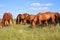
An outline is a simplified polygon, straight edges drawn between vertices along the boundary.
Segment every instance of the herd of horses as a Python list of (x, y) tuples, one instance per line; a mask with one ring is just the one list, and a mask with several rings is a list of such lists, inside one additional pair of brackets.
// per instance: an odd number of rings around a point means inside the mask
[[(48, 25), (49, 23), (49, 22), (54, 25), (56, 25), (58, 22), (60, 25), (60, 14), (57, 12), (40, 12), (36, 15), (26, 13), (22, 14), (18, 14), (15, 22), (17, 23), (15, 24), (20, 24), (22, 22), (24, 25), (29, 24), (30, 24), (32, 28), (35, 28), (36, 25), (39, 24), (39, 26), (43, 24)], [(1, 22), (0, 25), (1, 26), (3, 27), (9, 24), (11, 19), (13, 25), (14, 25), (13, 16), (10, 12), (5, 12), (4, 14)], [(8, 21), (8, 24), (7, 23)]]

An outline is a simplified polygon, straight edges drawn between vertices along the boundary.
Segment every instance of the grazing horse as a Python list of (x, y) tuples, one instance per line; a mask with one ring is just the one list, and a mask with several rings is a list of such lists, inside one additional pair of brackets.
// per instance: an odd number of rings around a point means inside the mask
[(37, 22), (37, 14), (32, 21), (31, 23), (31, 27), (34, 28), (35, 28), (35, 26)]
[(16, 21), (16, 24), (20, 24), (21, 20), (25, 17), (21, 14), (18, 14)]
[(1, 24), (2, 27), (9, 24), (6, 23), (10, 23), (10, 19), (14, 25), (13, 18), (13, 17), (11, 13), (9, 12), (5, 12), (7, 13), (4, 13)]
[(45, 21), (46, 25), (48, 25), (48, 20), (51, 19), (53, 24), (55, 24), (55, 16), (54, 12), (47, 12), (43, 13), (38, 13), (36, 17), (34, 19), (31, 24), (32, 26), (32, 28), (34, 28), (36, 24), (36, 22), (38, 22), (40, 26), (42, 23), (42, 21)]
[(23, 24), (26, 24), (26, 20), (25, 20), (29, 14), (25, 13), (23, 14), (18, 14), (16, 21), (16, 24), (20, 24), (21, 22), (21, 21), (25, 23)]
[(28, 21), (29, 21), (30, 25), (33, 20), (35, 16), (36, 15), (31, 14), (25, 19)]

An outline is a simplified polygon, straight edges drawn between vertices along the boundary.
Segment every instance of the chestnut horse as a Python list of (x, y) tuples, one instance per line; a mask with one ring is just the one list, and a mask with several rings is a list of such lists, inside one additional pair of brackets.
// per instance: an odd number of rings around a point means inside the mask
[(57, 24), (55, 22), (55, 16), (54, 12), (47, 12), (43, 13), (38, 13), (36, 17), (34, 19), (31, 24), (32, 28), (34, 28), (36, 24), (36, 22), (38, 22), (40, 26), (42, 23), (42, 21), (45, 21), (46, 25), (48, 25), (48, 20), (51, 19), (53, 24)]
[(26, 24), (26, 20), (25, 20), (29, 14), (25, 13), (23, 14), (18, 14), (16, 21), (16, 24), (20, 24), (21, 22), (21, 21), (25, 24)]
[(7, 22), (10, 23), (10, 19), (14, 25), (13, 18), (13, 17), (11, 13), (9, 12), (5, 12), (7, 13), (4, 13), (1, 24), (2, 27), (8, 24), (7, 23)]
[(25, 19), (28, 21), (29, 21), (30, 25), (33, 20), (35, 16), (36, 15), (31, 14)]

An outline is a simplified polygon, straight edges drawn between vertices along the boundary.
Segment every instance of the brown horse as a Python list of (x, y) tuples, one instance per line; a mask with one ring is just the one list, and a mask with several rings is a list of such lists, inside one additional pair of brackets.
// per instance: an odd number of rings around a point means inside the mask
[(13, 18), (13, 17), (11, 13), (9, 12), (5, 12), (7, 13), (4, 13), (1, 24), (2, 27), (6, 25), (8, 25), (7, 22), (10, 23), (10, 19), (14, 25)]
[(48, 20), (51, 19), (53, 24), (55, 24), (55, 16), (54, 12), (47, 12), (43, 13), (38, 13), (36, 17), (34, 19), (31, 24), (32, 26), (32, 28), (34, 28), (36, 24), (36, 22), (38, 22), (40, 26), (42, 23), (42, 21), (45, 21), (46, 25), (48, 25)]
[(16, 21), (16, 24), (20, 24), (21, 20), (25, 17), (21, 14), (18, 14)]
[(31, 27), (34, 28), (35, 28), (35, 26), (37, 22), (37, 16), (35, 16), (31, 23)]
[(30, 25), (33, 20), (35, 16), (36, 15), (31, 14), (25, 19), (28, 21), (29, 21)]
[(26, 24), (26, 20), (25, 20), (29, 14), (25, 13), (23, 14), (18, 14), (16, 21), (16, 24), (20, 24), (21, 22), (21, 21), (25, 23), (23, 24)]

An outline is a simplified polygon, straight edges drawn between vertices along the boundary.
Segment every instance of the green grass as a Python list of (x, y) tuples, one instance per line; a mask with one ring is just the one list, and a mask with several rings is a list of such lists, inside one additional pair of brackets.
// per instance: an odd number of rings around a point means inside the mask
[(28, 27), (30, 26), (28, 24), (24, 25), (21, 24), (17, 25), (16, 24), (13, 26), (11, 25), (6, 27), (0, 28), (0, 40), (60, 40), (60, 26), (59, 25), (53, 26), (53, 24), (50, 28), (50, 26), (46, 26), (41, 29), (42, 28), (37, 27), (33, 29)]

